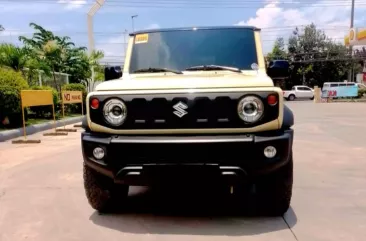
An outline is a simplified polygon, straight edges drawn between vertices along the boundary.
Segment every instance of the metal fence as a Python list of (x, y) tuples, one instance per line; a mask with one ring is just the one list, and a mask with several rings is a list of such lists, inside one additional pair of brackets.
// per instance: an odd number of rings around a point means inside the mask
[(27, 74), (27, 78), (28, 84), (32, 85), (45, 86), (50, 86), (56, 89), (56, 85), (59, 86), (66, 85), (64, 84), (69, 84), (69, 74), (56, 72), (55, 73), (48, 76), (41, 70), (37, 70), (30, 73), (28, 69), (24, 69), (24, 70)]

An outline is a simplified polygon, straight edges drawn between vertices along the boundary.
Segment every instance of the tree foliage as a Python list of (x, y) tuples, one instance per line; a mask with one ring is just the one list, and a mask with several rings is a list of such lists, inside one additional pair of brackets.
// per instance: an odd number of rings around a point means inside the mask
[(282, 38), (277, 39), (274, 45), (272, 52), (268, 54), (267, 59), (286, 59), (290, 60), (291, 75), (287, 83), (286, 89), (295, 85), (303, 85), (301, 84), (312, 86), (317, 85), (322, 86), (324, 82), (333, 81), (342, 81), (346, 79), (349, 71), (356, 63), (356, 61), (351, 60), (348, 48), (344, 45), (334, 41), (326, 35), (324, 31), (316, 28), (315, 24), (310, 24), (301, 31), (297, 28), (294, 29), (287, 42), (287, 49), (284, 48), (284, 42)]
[(21, 116), (20, 95), (20, 91), (28, 88), (28, 85), (24, 78), (23, 78), (21, 73), (17, 72), (10, 68), (0, 68), (0, 126), (5, 125), (5, 123), (9, 123), (12, 127), (12, 125), (18, 126), (21, 122)]
[(3, 44), (1, 45), (0, 46), (0, 65), (2, 66), (6, 66), (10, 67), (16, 71), (20, 71), (24, 69), (29, 58), (26, 54), (26, 53), (25, 49), (16, 46), (11, 44)]
[(274, 46), (271, 53), (270, 52), (267, 56), (268, 61), (279, 59), (287, 59), (287, 54), (285, 48), (285, 43), (284, 38), (280, 37), (278, 38), (277, 38), (274, 44)]
[(86, 47), (76, 47), (75, 45), (68, 36), (57, 36), (51, 31), (47, 30), (33, 22), (29, 25), (34, 28), (35, 31), (31, 39), (20, 35), (19, 40), (23, 42), (26, 50), (28, 51), (28, 55), (32, 57), (41, 69), (47, 74), (51, 74), (53, 78), (55, 87), (60, 91), (60, 85), (57, 81), (55, 72), (61, 72), (71, 74), (69, 79), (71, 83), (79, 83), (83, 80), (87, 80), (91, 75), (91, 66), (99, 66), (97, 61), (104, 57), (103, 51), (95, 51), (89, 56), (86, 51)]

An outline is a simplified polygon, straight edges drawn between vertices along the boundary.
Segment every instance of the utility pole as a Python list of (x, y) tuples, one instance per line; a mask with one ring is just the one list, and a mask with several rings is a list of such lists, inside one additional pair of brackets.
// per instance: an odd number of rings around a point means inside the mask
[[(96, 13), (103, 5), (105, 1), (106, 0), (96, 0), (92, 7), (90, 9), (87, 14), (88, 33), (89, 49), (89, 56), (90, 54), (90, 57), (93, 52), (95, 47), (94, 37), (93, 22), (93, 18)], [(92, 82), (94, 82), (95, 76), (94, 68), (92, 65), (91, 70), (92, 74), (91, 79), (92, 77)]]
[(138, 15), (133, 15), (132, 17), (131, 15), (132, 23), (132, 32), (134, 32), (134, 18), (138, 17)]
[[(351, 30), (354, 26), (354, 12), (355, 4), (355, 0), (350, 0), (352, 1), (351, 14), (350, 28)], [(354, 78), (353, 75), (354, 77), (353, 61), (351, 60), (352, 65), (350, 71), (349, 77), (349, 81), (352, 82)], [(352, 60), (353, 52), (353, 47), (354, 46), (350, 45), (350, 50), (351, 58)]]

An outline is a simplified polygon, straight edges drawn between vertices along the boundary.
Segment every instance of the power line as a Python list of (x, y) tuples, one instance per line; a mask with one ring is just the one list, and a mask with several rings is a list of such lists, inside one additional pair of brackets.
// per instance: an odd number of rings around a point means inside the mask
[[(186, 8), (249, 8), (258, 8), (258, 4), (263, 5), (263, 1), (259, 0), (249, 0), (244, 2), (239, 0), (217, 1), (202, 1), (197, 2), (187, 1), (177, 1), (157, 0), (153, 1), (143, 0), (124, 0), (123, 2), (110, 0), (104, 7), (117, 7), (115, 6), (130, 7), (163, 8), (175, 8), (179, 9)], [(282, 5), (293, 5), (297, 7), (311, 8), (322, 7), (343, 7), (351, 6), (349, 2), (344, 0), (324, 1), (320, 3), (316, 3), (313, 1), (304, 0), (297, 2), (288, 0), (283, 2), (264, 5), (263, 7), (270, 8), (277, 8)], [(72, 4), (69, 2), (59, 2), (48, 0), (33, 0), (32, 3), (59, 4)], [(1, 3), (28, 2), (28, 0), (16, 0), (18, 1), (10, 0), (0, 0)], [(356, 3), (359, 6), (366, 6), (366, 1), (360, 1)], [(93, 3), (89, 1), (85, 3)]]

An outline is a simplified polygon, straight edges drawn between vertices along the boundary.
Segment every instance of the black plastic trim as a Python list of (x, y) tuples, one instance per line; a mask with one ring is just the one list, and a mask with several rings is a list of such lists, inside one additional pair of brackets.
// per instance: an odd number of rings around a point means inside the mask
[(284, 104), (283, 117), (283, 121), (281, 129), (287, 129), (291, 128), (294, 124), (294, 115), (290, 108), (285, 105)]
[(211, 136), (156, 136), (150, 137), (128, 136), (122, 136), (112, 137), (111, 143), (145, 143), (143, 144), (149, 143), (153, 144), (160, 143), (212, 143), (238, 142), (247, 142), (249, 143), (254, 141), (254, 135), (237, 135), (235, 136), (215, 136), (215, 139)]
[(210, 30), (223, 29), (221, 30), (228, 29), (247, 29), (255, 31), (260, 31), (260, 28), (259, 28), (252, 26), (200, 26), (196, 27), (192, 27), (174, 28), (170, 28), (152, 29), (136, 31), (128, 35), (133, 36), (137, 34), (152, 33), (157, 32), (161, 32), (180, 31), (191, 31), (196, 30), (194, 31), (201, 30)]

